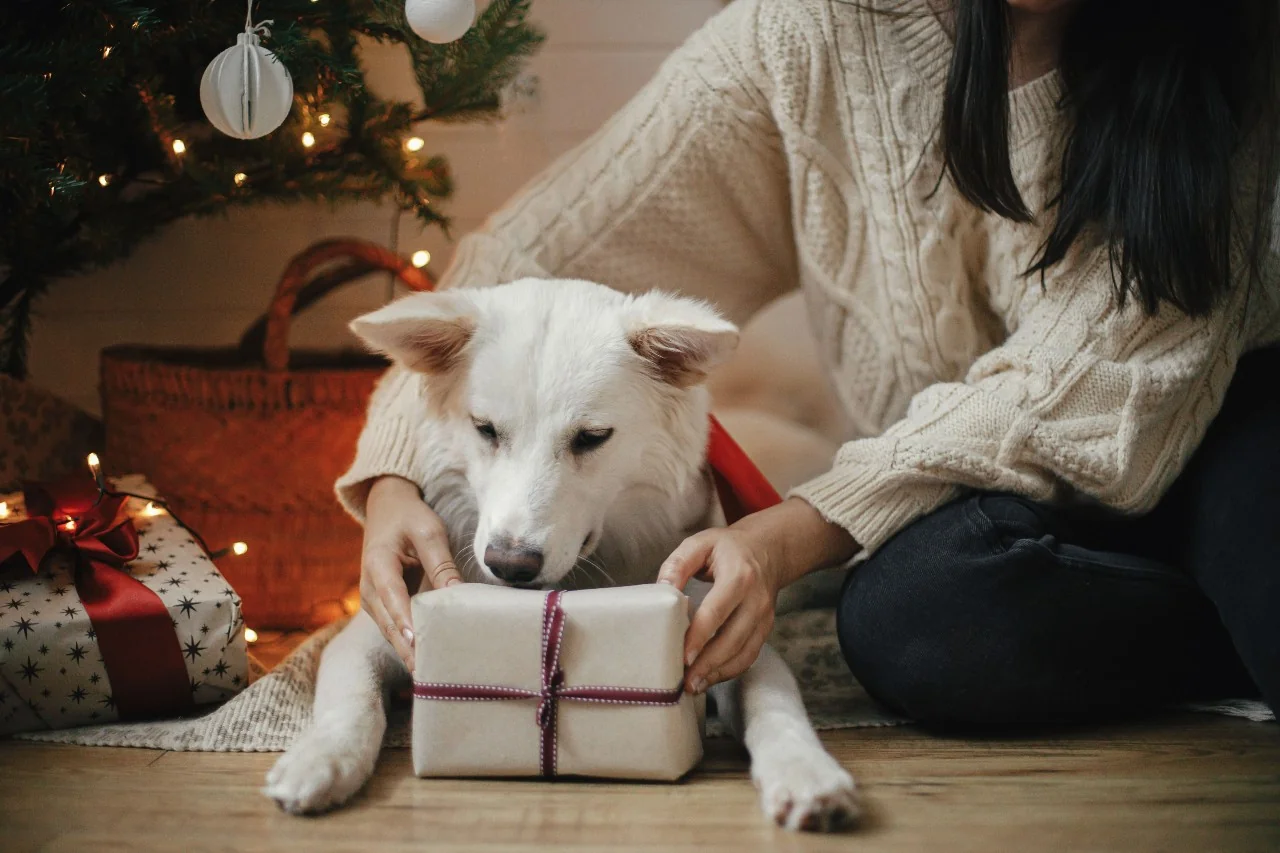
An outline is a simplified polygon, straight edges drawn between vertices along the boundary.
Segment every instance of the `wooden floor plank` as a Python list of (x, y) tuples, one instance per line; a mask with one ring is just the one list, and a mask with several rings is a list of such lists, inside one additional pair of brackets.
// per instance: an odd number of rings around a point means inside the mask
[(691, 780), (679, 785), (422, 780), (411, 777), (407, 750), (387, 750), (369, 789), (348, 809), (314, 819), (284, 816), (257, 790), (274, 754), (167, 753), (0, 742), (0, 847), (7, 851), (424, 851), (622, 850), (627, 851), (800, 851), (857, 850), (861, 853), (912, 851), (1240, 851), (1270, 853), (1280, 850), (1280, 725), (1186, 715), (1093, 729), (998, 738), (938, 736), (911, 727), (827, 733), (823, 738), (834, 755), (858, 777), (868, 804), (867, 821), (850, 836), (821, 837), (784, 834), (761, 820), (742, 751), (733, 743), (713, 740), (707, 759)]

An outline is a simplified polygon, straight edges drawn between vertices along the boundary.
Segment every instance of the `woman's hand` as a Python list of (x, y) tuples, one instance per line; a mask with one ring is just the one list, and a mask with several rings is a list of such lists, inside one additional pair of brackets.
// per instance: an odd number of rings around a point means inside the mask
[(367, 498), (360, 593), (362, 606), (374, 620), (409, 669), (413, 669), (413, 637), (408, 588), (420, 588), (424, 577), (433, 589), (463, 582), (451, 555), (446, 529), (442, 521), (423, 500), (417, 486), (399, 477), (385, 476), (374, 482)]
[(808, 572), (849, 559), (859, 550), (857, 545), (845, 529), (826, 521), (811, 505), (801, 499), (792, 499), (744, 518), (730, 527), (705, 530), (685, 540), (663, 564), (657, 580), (683, 589), (691, 577), (709, 581), (714, 585), (692, 618), (685, 640), (686, 690), (701, 694), (709, 685), (739, 676), (754, 663), (772, 627), (779, 590)]

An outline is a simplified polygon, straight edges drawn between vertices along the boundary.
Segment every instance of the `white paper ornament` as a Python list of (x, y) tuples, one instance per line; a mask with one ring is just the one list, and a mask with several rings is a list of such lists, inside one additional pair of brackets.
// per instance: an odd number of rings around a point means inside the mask
[(476, 0), (406, 0), (405, 11), (407, 20), (411, 29), (426, 41), (438, 44), (448, 43), (458, 40), (471, 28), (476, 16)]
[(201, 104), (209, 120), (217, 130), (235, 138), (249, 139), (263, 136), (280, 127), (292, 107), (293, 89), (290, 73), (271, 51), (261, 46), (259, 32), (267, 32), (264, 24), (252, 25), (247, 15), (245, 32), (238, 35), (236, 45), (220, 53), (206, 68), (201, 81), (200, 92)]

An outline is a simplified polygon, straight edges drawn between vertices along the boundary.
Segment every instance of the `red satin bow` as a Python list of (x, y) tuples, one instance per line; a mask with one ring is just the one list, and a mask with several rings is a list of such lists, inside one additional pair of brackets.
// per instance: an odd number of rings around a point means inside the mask
[(43, 560), (54, 549), (63, 546), (75, 554), (75, 586), (93, 627), (121, 720), (185, 713), (193, 707), (183, 655), (166, 606), (157, 594), (122, 569), (139, 555), (138, 534), (125, 510), (127, 496), (98, 493), (96, 489), (69, 484), (28, 486), (24, 491), (28, 519), (0, 526), (0, 566), (19, 555), (33, 574), (38, 571)]
[(118, 569), (138, 556), (138, 535), (124, 509), (127, 497), (106, 495), (98, 502), (70, 488), (31, 485), (23, 492), (29, 519), (0, 527), (0, 563), (20, 554), (31, 571), (35, 574), (46, 555), (61, 543), (72, 547), (90, 562), (101, 563)]

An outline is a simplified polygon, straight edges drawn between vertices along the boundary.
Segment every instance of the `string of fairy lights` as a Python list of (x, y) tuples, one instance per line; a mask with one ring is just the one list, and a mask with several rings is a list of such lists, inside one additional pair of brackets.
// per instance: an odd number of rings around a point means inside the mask
[[(413, 135), (405, 139), (402, 144), (407, 153), (416, 154), (425, 148), (425, 140), (420, 136)], [(417, 269), (427, 266), (431, 260), (431, 253), (424, 249), (419, 249), (410, 254), (411, 262)], [(179, 161), (189, 150), (185, 140), (181, 138), (174, 138), (171, 144), (171, 149)], [(316, 135), (309, 129), (300, 134), (299, 141), (304, 149), (314, 148), (318, 143)], [(333, 122), (333, 116), (327, 112), (321, 112), (314, 117), (319, 128), (329, 128)], [(244, 172), (235, 172), (232, 181), (236, 188), (243, 188), (249, 184), (249, 175)], [(97, 183), (104, 188), (109, 187), (114, 182), (114, 174), (102, 173), (97, 176)], [(56, 193), (56, 185), (50, 185), (50, 195)]]
[[(307, 108), (309, 126), (314, 120), (314, 129), (303, 130), (299, 135), (298, 140), (302, 148), (309, 151), (322, 143), (322, 139), (316, 134), (334, 126), (334, 115), (327, 111), (313, 112)], [(403, 139), (402, 146), (407, 155), (416, 155), (426, 147), (425, 139), (417, 134)], [(177, 163), (181, 164), (182, 160), (190, 151), (187, 141), (179, 136), (170, 141), (170, 148)], [(411, 261), (415, 267), (422, 268), (431, 262), (431, 253), (424, 248), (412, 252)], [(110, 172), (103, 172), (91, 177), (103, 189), (109, 188), (115, 183), (117, 176)], [(251, 178), (246, 172), (238, 171), (233, 174), (232, 185), (239, 190), (251, 186)], [(51, 182), (49, 187), (50, 197), (56, 196), (59, 189), (57, 182)], [(109, 58), (112, 51), (111, 45), (103, 48), (103, 59)], [(58, 166), (59, 176), (65, 174), (66, 164), (61, 162)]]

